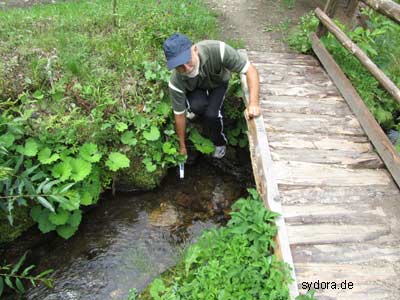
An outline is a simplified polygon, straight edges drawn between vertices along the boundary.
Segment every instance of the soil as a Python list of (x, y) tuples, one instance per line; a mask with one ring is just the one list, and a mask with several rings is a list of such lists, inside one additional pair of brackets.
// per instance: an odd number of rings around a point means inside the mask
[[(220, 32), (225, 41), (243, 41), (245, 49), (256, 51), (281, 52), (292, 52), (286, 44), (285, 39), (288, 33), (298, 24), (300, 17), (317, 7), (324, 8), (326, 1), (322, 0), (255, 0), (251, 1), (243, 0), (206, 0), (206, 3), (219, 14), (219, 18)], [(341, 1), (340, 6), (345, 8), (347, 1)]]

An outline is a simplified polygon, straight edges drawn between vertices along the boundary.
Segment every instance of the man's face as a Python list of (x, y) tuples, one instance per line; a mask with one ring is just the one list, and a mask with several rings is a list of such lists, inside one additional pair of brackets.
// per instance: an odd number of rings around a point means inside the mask
[(198, 54), (198, 50), (197, 46), (193, 45), (191, 49), (191, 60), (184, 64), (177, 67), (176, 68), (177, 71), (182, 75), (190, 77), (194, 77), (197, 76), (199, 68), (200, 62), (199, 56)]

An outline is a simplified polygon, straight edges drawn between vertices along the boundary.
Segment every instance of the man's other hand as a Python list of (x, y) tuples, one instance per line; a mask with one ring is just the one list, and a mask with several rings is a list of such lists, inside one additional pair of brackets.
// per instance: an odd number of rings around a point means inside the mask
[(246, 113), (249, 119), (260, 116), (261, 110), (261, 109), (259, 105), (253, 104), (249, 104), (246, 110)]

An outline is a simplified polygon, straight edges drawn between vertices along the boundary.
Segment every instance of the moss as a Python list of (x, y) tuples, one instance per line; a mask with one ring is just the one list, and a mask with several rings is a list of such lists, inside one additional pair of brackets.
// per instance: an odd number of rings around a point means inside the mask
[(25, 231), (32, 226), (33, 226), (34, 222), (31, 218), (29, 214), (31, 208), (20, 206), (15, 208), (13, 212), (14, 220), (14, 226), (10, 225), (8, 220), (7, 215), (4, 211), (0, 211), (0, 244), (3, 243), (12, 241), (16, 239)]
[(155, 171), (150, 173), (146, 170), (145, 166), (142, 162), (142, 158), (137, 156), (132, 156), (128, 158), (130, 158), (131, 163), (129, 169), (123, 171), (118, 175), (117, 180), (117, 189), (124, 190), (150, 190), (155, 188), (160, 185), (161, 180), (166, 176), (167, 170), (163, 168), (158, 167)]

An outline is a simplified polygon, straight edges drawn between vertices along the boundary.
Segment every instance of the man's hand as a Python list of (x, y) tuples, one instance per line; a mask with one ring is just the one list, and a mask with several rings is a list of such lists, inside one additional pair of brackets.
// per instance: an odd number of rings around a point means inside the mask
[(246, 115), (247, 115), (249, 119), (260, 116), (261, 110), (261, 109), (259, 105), (255, 104), (249, 104), (246, 110)]
[(182, 155), (188, 156), (187, 155), (187, 150), (186, 145), (180, 145), (179, 153)]

